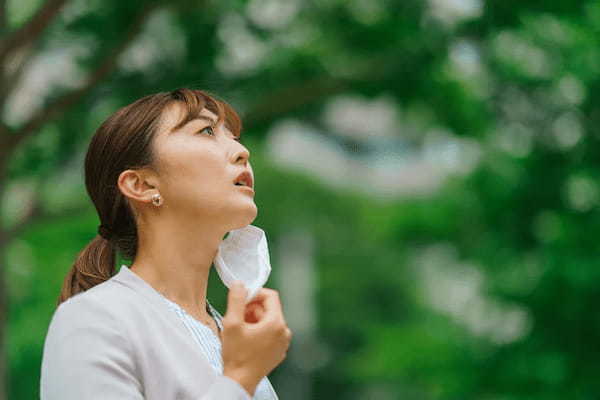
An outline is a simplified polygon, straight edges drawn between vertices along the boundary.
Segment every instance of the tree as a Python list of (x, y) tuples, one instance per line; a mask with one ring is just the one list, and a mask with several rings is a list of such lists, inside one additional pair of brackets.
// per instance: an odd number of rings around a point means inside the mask
[[(52, 40), (62, 34), (70, 34), (77, 38), (92, 38), (93, 53), (76, 61), (86, 74), (77, 86), (56, 87), (51, 93), (46, 93), (41, 105), (22, 121), (10, 123), (5, 120), (0, 124), (0, 205), (5, 199), (5, 192), (10, 183), (25, 177), (35, 177), (36, 188), (24, 214), (7, 226), (0, 226), (0, 336), (0, 400), (6, 392), (6, 361), (5, 332), (8, 304), (4, 257), (8, 244), (28, 227), (39, 221), (57, 217), (57, 210), (45, 208), (41, 188), (44, 179), (53, 175), (72, 160), (77, 148), (85, 139), (72, 119), (94, 104), (94, 95), (111, 91), (111, 97), (122, 102), (138, 97), (149, 89), (171, 88), (200, 80), (213, 82), (212, 87), (229, 94), (244, 112), (246, 129), (259, 132), (277, 116), (299, 110), (308, 111), (311, 105), (345, 89), (356, 82), (368, 88), (374, 81), (394, 73), (392, 64), (375, 74), (372, 69), (388, 59), (385, 52), (379, 52), (373, 60), (357, 61), (350, 75), (335, 77), (313, 61), (325, 55), (304, 53), (304, 45), (281, 52), (280, 57), (251, 76), (241, 74), (228, 80), (224, 73), (216, 74), (214, 68), (217, 51), (215, 43), (221, 13), (233, 10), (232, 23), (244, 13), (246, 5), (241, 3), (172, 2), (168, 4), (156, 1), (116, 2), (100, 7), (81, 10), (76, 3), (63, 0), (48, 0), (23, 24), (12, 27), (7, 19), (7, 3), (0, 4), (1, 28), (4, 33), (0, 46), (1, 71), (0, 76), (0, 104), (6, 117), (9, 100), (27, 74), (28, 68), (40, 53), (57, 49)], [(120, 58), (139, 38), (150, 17), (166, 11), (172, 23), (183, 31), (186, 49), (184, 56), (174, 65), (167, 60), (157, 59), (140, 70), (123, 70), (119, 65)], [(49, 156), (35, 157), (35, 140), (45, 135), (56, 135), (56, 142)], [(260, 29), (257, 24), (249, 24), (258, 36), (268, 34), (269, 27)], [(326, 9), (322, 17), (326, 18), (336, 9)], [(152, 74), (152, 68), (163, 68), (160, 75)], [(332, 49), (346, 45), (333, 41)], [(74, 213), (74, 209), (65, 209), (62, 214)], [(199, 48), (203, 57), (197, 57)]]
[[(268, 1), (176, 2), (113, 2), (82, 9), (74, 2), (49, 0), (24, 25), (8, 25), (5, 1), (0, 4), (0, 28), (5, 33), (0, 44), (0, 100), (5, 116), (9, 100), (38, 54), (60, 48), (62, 34), (90, 49), (77, 57), (77, 65), (85, 73), (78, 86), (63, 84), (45, 94), (40, 108), (23, 121), (0, 124), (0, 205), (5, 200), (8, 185), (33, 176), (36, 187), (73, 160), (105, 112), (90, 112), (103, 104), (111, 111), (147, 93), (191, 85), (211, 89), (242, 111), (246, 131), (258, 141), (279, 117), (296, 117), (326, 131), (321, 116), (322, 106), (335, 95), (349, 93), (370, 97), (387, 94), (410, 116), (417, 115), (422, 122), (406, 139), (417, 149), (427, 147), (427, 131), (438, 129), (476, 142), (483, 152), (481, 163), (472, 175), (452, 180), (430, 198), (406, 199), (387, 205), (315, 188), (310, 181), (297, 180), (300, 184), (282, 192), (290, 178), (265, 169), (273, 191), (264, 200), (270, 210), (283, 203), (294, 215), (267, 215), (265, 222), (274, 233), (286, 227), (274, 219), (308, 222), (325, 246), (319, 251), (321, 327), (337, 364), (319, 371), (318, 394), (343, 399), (371, 384), (392, 398), (591, 398), (597, 391), (593, 357), (598, 329), (594, 308), (598, 300), (595, 243), (598, 217), (597, 148), (598, 24), (600, 9), (594, 2), (471, 2), (472, 9), (451, 10), (443, 1), (342, 1), (280, 2), (273, 14)], [(513, 341), (499, 342), (475, 335), (460, 321), (425, 303), (408, 267), (429, 254), (442, 254), (440, 272), (452, 270), (452, 263), (470, 263), (485, 279), (485, 295), (525, 311), (532, 322), (532, 329)], [(10, 242), (36, 221), (74, 210), (46, 208), (40, 190), (20, 218), (0, 227), (0, 261)], [(5, 324), (7, 307), (5, 264), (0, 262), (0, 328)], [(41, 154), (35, 140), (51, 137), (50, 151)], [(5, 371), (0, 369), (0, 393), (6, 392)], [(5, 346), (1, 346), (0, 368), (5, 368)], [(0, 343), (5, 343), (4, 330), (0, 329)], [(342, 140), (351, 149), (358, 144)], [(308, 200), (298, 204), (291, 196)]]

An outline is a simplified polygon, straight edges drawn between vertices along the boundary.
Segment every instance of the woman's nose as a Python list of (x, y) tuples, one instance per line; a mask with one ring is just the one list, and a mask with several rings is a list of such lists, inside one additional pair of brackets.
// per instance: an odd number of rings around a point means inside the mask
[(241, 149), (236, 153), (235, 160), (236, 163), (239, 163), (241, 159), (245, 164), (248, 161), (250, 154), (248, 150), (242, 145), (241, 144)]

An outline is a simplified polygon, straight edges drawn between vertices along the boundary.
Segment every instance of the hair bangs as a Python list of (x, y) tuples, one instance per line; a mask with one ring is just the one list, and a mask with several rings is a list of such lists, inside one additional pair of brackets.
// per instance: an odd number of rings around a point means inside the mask
[(240, 117), (234, 109), (226, 102), (216, 98), (204, 91), (182, 88), (174, 90), (170, 94), (172, 99), (184, 103), (186, 107), (186, 110), (183, 117), (173, 129), (179, 129), (184, 126), (189, 122), (199, 117), (203, 109), (205, 108), (217, 115), (217, 119), (216, 124), (224, 124), (226, 128), (232, 132), (235, 136), (239, 138), (241, 134), (242, 125)]

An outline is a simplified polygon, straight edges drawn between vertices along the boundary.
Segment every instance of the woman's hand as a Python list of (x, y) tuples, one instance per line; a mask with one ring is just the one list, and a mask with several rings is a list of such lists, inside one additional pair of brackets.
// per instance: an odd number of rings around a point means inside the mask
[(255, 323), (262, 319), (265, 311), (261, 303), (261, 300), (257, 300), (255, 296), (248, 304), (246, 304), (244, 321), (251, 323)]
[(223, 327), (222, 340), (223, 374), (237, 381), (253, 396), (257, 385), (263, 377), (267, 375), (284, 360), (293, 334), (285, 322), (278, 291), (263, 287), (247, 305), (245, 300), (247, 291), (241, 283), (236, 283), (229, 289), (227, 310), (222, 320)]

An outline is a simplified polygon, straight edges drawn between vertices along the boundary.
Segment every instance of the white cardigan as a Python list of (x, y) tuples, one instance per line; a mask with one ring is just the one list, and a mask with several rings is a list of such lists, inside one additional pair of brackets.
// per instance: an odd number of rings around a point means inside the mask
[(121, 267), (118, 273), (108, 280), (74, 296), (60, 304), (53, 314), (45, 340), (41, 367), (40, 400), (251, 400), (249, 393), (235, 380), (216, 373), (185, 326), (164, 301), (156, 290), (131, 270)]

